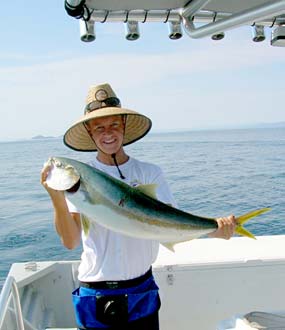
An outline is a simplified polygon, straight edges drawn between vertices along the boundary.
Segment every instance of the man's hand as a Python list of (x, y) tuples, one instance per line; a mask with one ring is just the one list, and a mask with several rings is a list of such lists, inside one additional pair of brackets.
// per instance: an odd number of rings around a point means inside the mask
[(48, 176), (52, 166), (45, 164), (42, 169), (41, 171), (40, 178), (40, 182), (42, 185), (47, 191), (52, 199), (60, 198), (63, 199), (64, 197), (64, 192), (62, 191), (58, 191), (51, 188), (47, 185), (46, 180)]
[(218, 225), (218, 229), (215, 231), (209, 234), (208, 237), (216, 238), (229, 239), (234, 235), (234, 233), (236, 226), (236, 220), (234, 216), (235, 215), (231, 215), (227, 217), (217, 218), (216, 220)]

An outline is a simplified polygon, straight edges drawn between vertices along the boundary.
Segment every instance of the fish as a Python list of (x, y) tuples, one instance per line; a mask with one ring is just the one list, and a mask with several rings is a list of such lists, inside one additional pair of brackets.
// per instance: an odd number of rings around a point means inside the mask
[[(47, 185), (52, 189), (64, 191), (65, 195), (80, 211), (84, 233), (88, 235), (90, 223), (95, 222), (106, 228), (128, 236), (144, 239), (156, 240), (174, 252), (174, 245), (178, 243), (201, 237), (215, 231), (218, 227), (217, 221), (213, 218), (204, 217), (192, 214), (159, 201), (156, 197), (156, 184), (151, 184), (141, 185), (133, 187), (87, 164), (74, 159), (62, 157), (50, 157), (46, 163), (50, 168), (46, 181)], [(271, 209), (267, 207), (252, 211), (236, 218), (236, 226), (235, 233), (239, 235), (255, 238), (255, 236), (244, 228), (243, 224), (252, 218), (270, 210)]]

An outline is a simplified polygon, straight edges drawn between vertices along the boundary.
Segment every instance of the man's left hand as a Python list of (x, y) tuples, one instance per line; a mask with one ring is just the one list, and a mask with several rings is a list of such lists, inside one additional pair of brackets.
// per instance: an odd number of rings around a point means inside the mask
[(228, 240), (229, 239), (234, 235), (234, 233), (236, 226), (236, 220), (234, 216), (235, 215), (229, 215), (231, 216), (218, 218), (216, 220), (218, 225), (218, 229), (215, 231), (209, 234), (208, 236), (214, 238), (220, 238)]

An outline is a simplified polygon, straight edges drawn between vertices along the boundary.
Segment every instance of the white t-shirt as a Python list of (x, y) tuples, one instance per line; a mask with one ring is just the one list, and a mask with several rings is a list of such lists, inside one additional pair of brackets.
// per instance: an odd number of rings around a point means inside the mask
[[(81, 281), (110, 281), (131, 279), (139, 276), (145, 273), (150, 267), (157, 257), (159, 245), (158, 241), (135, 238), (131, 237), (112, 231), (92, 222), (87, 237), (82, 230), (82, 237), (83, 251), (80, 262), (78, 279)], [(141, 184), (157, 184), (157, 198), (161, 201), (175, 206), (175, 202), (161, 170), (158, 166), (131, 158), (125, 163), (119, 167), (125, 178), (124, 180), (120, 178), (117, 167), (104, 164), (100, 162), (95, 158), (88, 164), (94, 167), (133, 186)], [(67, 201), (68, 207), (70, 212), (80, 213), (71, 202)]]

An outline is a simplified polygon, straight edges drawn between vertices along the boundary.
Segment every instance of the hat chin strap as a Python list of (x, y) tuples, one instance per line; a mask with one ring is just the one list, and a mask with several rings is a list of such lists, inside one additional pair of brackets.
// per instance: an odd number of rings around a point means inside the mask
[[(111, 156), (118, 171), (120, 176), (120, 178), (124, 180), (125, 178), (125, 177), (122, 173), (117, 162), (116, 155), (116, 153), (112, 153)], [(107, 153), (100, 149), (96, 144), (96, 143), (92, 137), (91, 137), (96, 146), (98, 150), (106, 155), (111, 155)]]
[(122, 173), (117, 162), (116, 158), (116, 154), (114, 152), (112, 155), (111, 153), (111, 157), (113, 158), (116, 168), (117, 167), (120, 177), (120, 178), (124, 180), (125, 178), (125, 177)]
[[(117, 162), (116, 155), (116, 153), (112, 153), (111, 156), (118, 171), (120, 176), (120, 178), (124, 180), (125, 178), (125, 177), (122, 173)], [(92, 139), (98, 150), (106, 155), (111, 155), (109, 154), (108, 154), (99, 148), (96, 143), (92, 136), (90, 135)]]
[[(114, 162), (116, 167), (117, 167), (120, 177), (120, 178), (124, 180), (125, 178), (125, 177), (122, 173), (117, 162), (116, 157), (116, 153), (112, 153), (114, 154), (111, 154), (111, 156)], [(123, 136), (125, 135), (126, 121), (126, 115), (123, 116), (124, 129)], [(95, 144), (96, 145), (95, 141), (93, 140)], [(121, 148), (123, 145), (122, 143)]]

